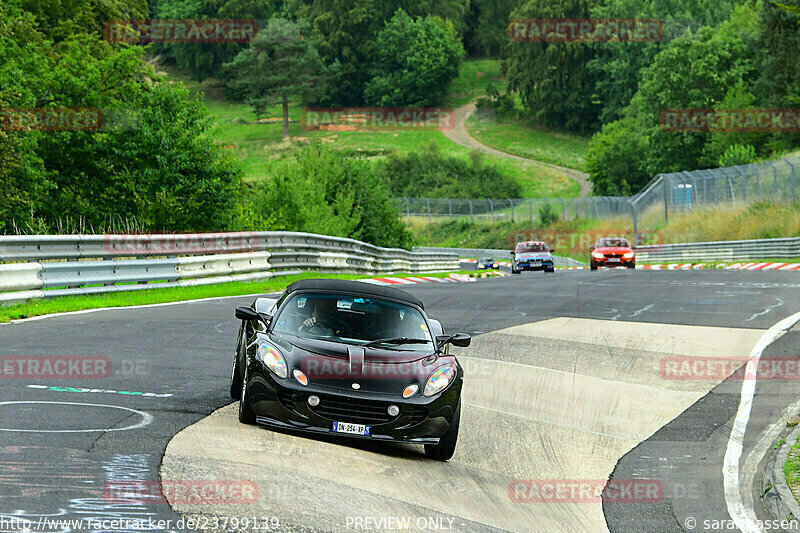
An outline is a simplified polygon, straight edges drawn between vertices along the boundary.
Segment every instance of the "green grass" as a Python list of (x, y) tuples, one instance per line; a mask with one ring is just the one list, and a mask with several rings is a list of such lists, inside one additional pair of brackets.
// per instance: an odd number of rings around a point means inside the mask
[(792, 488), (798, 486), (800, 483), (800, 453), (800, 440), (799, 440), (793, 444), (793, 445), (786, 463), (784, 465), (784, 473), (787, 484)]
[(467, 127), (471, 135), (482, 143), (498, 150), (514, 155), (582, 171), (585, 169), (585, 155), (591, 138), (565, 132), (561, 132), (544, 128), (528, 120), (516, 119), (508, 119), (500, 121), (479, 119), (475, 113), (467, 122)]
[[(282, 139), (281, 106), (269, 107), (261, 120), (271, 119), (275, 122), (260, 123), (247, 105), (226, 101), (221, 83), (211, 80), (200, 83), (191, 80), (183, 73), (170, 70), (169, 75), (174, 82), (182, 82), (192, 92), (203, 91), (206, 103), (215, 119), (217, 141), (232, 151), (243, 165), (246, 182), (262, 181), (280, 171), (280, 165), (314, 137), (339, 149), (370, 156), (374, 162), (391, 153), (404, 154), (435, 144), (443, 154), (467, 159), (472, 151), (448, 140), (439, 130), (416, 129), (404, 131), (344, 131), (306, 130), (300, 122), (302, 118), (302, 106), (292, 103), (289, 109), (290, 139)], [(485, 161), (519, 183), (524, 197), (577, 197), (579, 188), (577, 183), (554, 170), (532, 162), (518, 161), (486, 154)], [(499, 62), (495, 60), (466, 61), (461, 75), (454, 83), (453, 95), (462, 93), (476, 96), (484, 93), (487, 78), (499, 75)], [(485, 72), (486, 76), (476, 78), (477, 72)], [(453, 102), (458, 103), (460, 97), (454, 97)]]
[[(119, 293), (114, 293), (79, 296), (68, 296), (49, 299), (39, 299), (17, 304), (0, 306), (0, 323), (26, 318), (50, 314), (111, 307), (125, 307), (218, 297), (223, 297), (278, 292), (294, 281), (313, 278), (360, 279), (367, 276), (354, 274), (323, 274), (310, 272), (297, 275), (278, 277), (266, 280), (247, 282), (232, 282), (219, 284), (172, 288), (151, 289)], [(451, 273), (440, 273), (412, 274), (405, 273), (395, 274), (391, 276), (417, 276), (448, 277)], [(457, 273), (468, 274), (468, 271), (458, 271)]]
[(491, 80), (500, 92), (505, 91), (506, 81), (501, 75), (501, 61), (497, 59), (472, 59), (464, 62), (461, 67), (457, 78), (451, 83), (446, 101), (447, 106), (453, 108), (462, 106), (477, 98), (486, 94), (486, 86)]

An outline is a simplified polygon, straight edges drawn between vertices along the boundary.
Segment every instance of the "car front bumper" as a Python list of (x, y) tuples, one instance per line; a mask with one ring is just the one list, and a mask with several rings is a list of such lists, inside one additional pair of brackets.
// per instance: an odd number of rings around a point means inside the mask
[(593, 265), (600, 267), (627, 267), (635, 265), (635, 258), (627, 259), (622, 258), (617, 262), (613, 262), (609, 261), (609, 258), (598, 259), (596, 258), (592, 258)]
[(554, 263), (551, 261), (543, 261), (540, 263), (535, 263), (523, 262), (517, 263), (517, 270), (522, 271), (531, 271), (552, 270), (554, 267)]
[[(310, 384), (304, 387), (288, 379), (281, 379), (266, 371), (254, 371), (248, 378), (248, 395), (258, 424), (269, 428), (289, 430), (377, 441), (389, 441), (422, 444), (437, 444), (452, 424), (459, 401), (464, 372), (459, 368), (455, 381), (444, 392), (432, 397), (424, 397), (420, 392), (408, 399), (392, 395), (358, 391), (344, 391), (340, 389)], [(370, 426), (370, 435), (357, 435), (333, 431), (333, 421), (346, 422)], [(390, 404), (400, 407), (400, 414), (394, 417), (386, 416), (386, 420), (377, 421), (373, 415), (380, 408), (385, 410)], [(320, 406), (311, 407), (306, 400), (312, 395), (320, 396)], [(372, 411), (364, 419), (359, 418), (364, 411)], [(340, 415), (331, 415), (332, 410), (346, 414)], [(346, 410), (341, 406), (347, 406), (351, 411)]]

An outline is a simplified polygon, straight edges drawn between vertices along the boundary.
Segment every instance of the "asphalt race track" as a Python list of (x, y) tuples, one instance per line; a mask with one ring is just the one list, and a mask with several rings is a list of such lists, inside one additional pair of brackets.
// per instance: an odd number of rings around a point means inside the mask
[[(769, 327), (800, 310), (800, 277), (795, 272), (576, 270), (546, 274), (539, 272), (459, 284), (423, 284), (403, 287), (423, 300), (429, 313), (449, 330), (475, 334), (472, 347), (458, 351), (467, 372), (460, 438), (454, 459), (445, 464), (424, 459), (421, 448), (401, 445), (370, 445), (295, 436), (238, 424), (228, 393), (231, 361), (238, 327), (232, 309), (253, 299), (244, 297), (66, 315), (0, 326), (0, 355), (4, 358), (0, 397), (0, 531), (21, 531), (1, 519), (40, 522), (46, 518), (171, 519), (177, 531), (180, 517), (274, 517), (280, 531), (420, 530), (485, 531), (688, 531), (687, 520), (729, 520), (722, 469), (742, 390), (742, 378), (672, 373), (687, 361), (745, 359)], [(741, 500), (763, 519), (754, 477), (775, 425), (799, 397), (791, 379), (759, 380), (743, 440), (738, 489)], [(197, 505), (172, 499), (175, 510), (158, 496), (121, 500), (109, 496), (109, 487), (123, 482), (168, 483), (213, 479), (257, 485), (257, 498), (246, 504)], [(106, 363), (94, 379), (50, 378), (17, 371), (16, 359), (34, 356), (83, 356)], [(543, 491), (552, 486), (602, 487), (610, 477), (623, 486), (632, 482), (656, 491), (634, 501)], [(797, 360), (800, 347), (797, 331), (790, 331), (767, 348), (762, 358)], [(137, 531), (163, 531), (153, 524)], [(79, 530), (68, 526), (49, 531)]]

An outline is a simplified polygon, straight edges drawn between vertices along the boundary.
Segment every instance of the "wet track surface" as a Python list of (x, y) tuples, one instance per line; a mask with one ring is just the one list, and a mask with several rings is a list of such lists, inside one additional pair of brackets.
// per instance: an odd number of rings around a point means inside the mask
[[(0, 466), (0, 515), (40, 521), (44, 516), (180, 519), (167, 503), (156, 501), (115, 502), (108, 494), (108, 485), (120, 482), (199, 479), (255, 480), (260, 488), (258, 501), (247, 505), (195, 508), (177, 503), (176, 508), (187, 515), (278, 516), (282, 529), (354, 530), (352, 518), (411, 517), (413, 529), (425, 529), (412, 521), (421, 517), (441, 520), (453, 530), (594, 531), (608, 526), (612, 531), (680, 531), (684, 516), (727, 518), (720, 463), (739, 401), (740, 381), (670, 379), (664, 376), (665, 357), (745, 357), (765, 329), (800, 309), (800, 279), (796, 273), (709, 271), (565, 271), (547, 275), (539, 273), (459, 284), (405, 286), (424, 301), (428, 312), (449, 330), (476, 334), (472, 348), (459, 350), (468, 373), (461, 435), (454, 459), (445, 465), (426, 460), (418, 447), (396, 445), (370, 446), (292, 436), (239, 425), (229, 408), (202, 419), (230, 402), (227, 389), (237, 328), (232, 309), (252, 298), (233, 298), (155, 307), (92, 312), (0, 326), (0, 356), (89, 356), (110, 362), (110, 372), (91, 379), (52, 379), (40, 375), (4, 376), (0, 390)], [(660, 501), (636, 505), (550, 501), (537, 504), (513, 492), (514, 480), (607, 479), (611, 473), (619, 479), (656, 479), (665, 487)], [(795, 398), (792, 381), (759, 382), (741, 464), (758, 445), (759, 436)], [(797, 345), (790, 332), (769, 349), (776, 356), (797, 358)], [(183, 429), (202, 420), (174, 439), (160, 475), (159, 469), (166, 446)]]

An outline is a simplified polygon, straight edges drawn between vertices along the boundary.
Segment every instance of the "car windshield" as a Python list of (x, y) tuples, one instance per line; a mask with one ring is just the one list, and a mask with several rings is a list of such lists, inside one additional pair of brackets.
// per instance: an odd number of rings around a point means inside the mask
[(491, 258), (483, 258), (479, 261), (482, 263), (493, 263), (493, 259)]
[(549, 251), (548, 247), (542, 243), (522, 243), (517, 245), (516, 252), (517, 253), (545, 252)]
[(329, 340), (351, 344), (368, 344), (380, 339), (419, 339), (421, 342), (404, 344), (380, 343), (371, 345), (384, 349), (411, 351), (433, 351), (433, 342), (426, 321), (418, 310), (410, 306), (373, 298), (339, 295), (299, 293), (290, 297), (276, 318), (273, 332), (292, 335), (303, 338), (322, 340)]
[(601, 248), (605, 247), (631, 247), (626, 239), (616, 238), (605, 238), (599, 240), (596, 246)]

